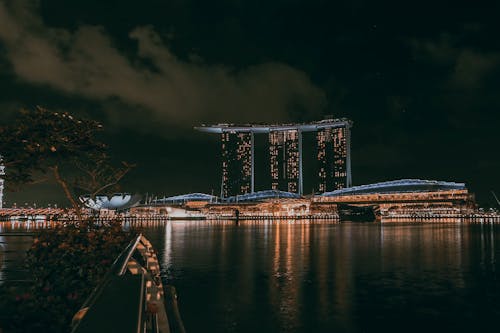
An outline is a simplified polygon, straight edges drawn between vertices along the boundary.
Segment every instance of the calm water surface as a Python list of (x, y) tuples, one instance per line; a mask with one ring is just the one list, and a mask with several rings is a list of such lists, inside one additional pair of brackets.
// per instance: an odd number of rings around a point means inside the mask
[[(146, 227), (144, 231), (158, 251), (166, 281), (176, 286), (179, 295), (180, 309), (188, 332), (418, 332), (424, 330), (434, 332), (468, 332), (484, 329), (497, 331), (500, 312), (500, 283), (496, 258), (500, 255), (500, 226), (482, 225), (441, 225), (313, 224), (242, 223), (237, 226), (230, 222), (192, 222), (176, 221), (159, 226)], [(0, 280), (16, 279), (16, 263), (25, 240), (0, 237), (0, 245), (4, 250)]]

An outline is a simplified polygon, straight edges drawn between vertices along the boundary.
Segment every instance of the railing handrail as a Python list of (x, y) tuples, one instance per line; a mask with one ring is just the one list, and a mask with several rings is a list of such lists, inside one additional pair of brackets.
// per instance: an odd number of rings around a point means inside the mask
[[(92, 292), (80, 309), (74, 316), (72, 326), (72, 332), (94, 332), (101, 326), (103, 332), (110, 329), (108, 325), (117, 319), (121, 325), (125, 325), (122, 329), (127, 329), (132, 325), (138, 325), (136, 332), (143, 332), (146, 326), (150, 327), (151, 332), (174, 333), (186, 333), (180, 315), (177, 303), (177, 297), (174, 287), (168, 286), (168, 297), (165, 297), (165, 290), (161, 281), (159, 262), (155, 251), (150, 242), (141, 234), (137, 234), (115, 260), (101, 282)], [(129, 316), (120, 319), (116, 311), (122, 311), (130, 314), (138, 309), (139, 311), (137, 318)], [(109, 318), (104, 319), (100, 316), (104, 314), (110, 314)], [(136, 252), (143, 260), (135, 256)], [(136, 279), (141, 276), (141, 281)]]
[(110, 274), (115, 274), (119, 276), (125, 274), (127, 268), (127, 264), (137, 247), (143, 236), (142, 234), (138, 234), (135, 239), (133, 239), (125, 249), (116, 259), (113, 263), (110, 269)]
[[(140, 234), (136, 236), (114, 261), (110, 269), (106, 274), (100, 284), (95, 288), (87, 299), (81, 307), (81, 309), (88, 308), (94, 304), (97, 299), (104, 289), (104, 288), (113, 276), (119, 276), (124, 274), (126, 267), (127, 261), (124, 261), (123, 258), (130, 258), (138, 244), (143, 234)], [(116, 268), (120, 265), (118, 269)]]

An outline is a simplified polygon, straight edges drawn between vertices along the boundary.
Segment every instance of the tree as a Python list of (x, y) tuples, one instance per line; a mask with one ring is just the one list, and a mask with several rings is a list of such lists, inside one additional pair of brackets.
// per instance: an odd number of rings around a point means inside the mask
[(98, 195), (109, 195), (118, 191), (119, 191), (119, 183), (124, 176), (135, 166), (124, 161), (123, 160), (119, 166), (115, 166), (111, 163), (110, 158), (106, 153), (102, 152), (92, 156), (89, 159), (77, 161), (75, 165), (80, 173), (73, 179), (73, 186), (76, 191), (86, 194), (86, 199), (94, 199)]
[(75, 117), (66, 112), (54, 112), (38, 107), (34, 111), (21, 110), (13, 123), (7, 126), (0, 127), (0, 152), (4, 158), (9, 185), (20, 185), (41, 181), (48, 175), (53, 176), (76, 211), (79, 223), (57, 225), (51, 229), (42, 231), (36, 236), (27, 256), (27, 269), (33, 281), (29, 284), (19, 286), (6, 284), (0, 285), (0, 331), (19, 332), (69, 332), (72, 317), (92, 291), (103, 279), (110, 265), (134, 236), (135, 230), (124, 230), (119, 219), (100, 224), (93, 223), (92, 217), (82, 218), (77, 198), (79, 194), (84, 193), (94, 196), (116, 190), (119, 182), (133, 166), (125, 162), (115, 167), (109, 156), (107, 146), (98, 139), (98, 135), (103, 129), (102, 125), (95, 121)]
[(53, 112), (41, 107), (36, 107), (34, 111), (21, 110), (14, 122), (10, 125), (0, 128), (0, 151), (3, 156), (6, 169), (6, 179), (10, 186), (20, 186), (24, 184), (39, 182), (46, 179), (36, 176), (51, 174), (60, 187), (80, 218), (80, 204), (77, 198), (82, 190), (93, 196), (117, 187), (119, 181), (129, 172), (133, 165), (123, 162), (118, 167), (112, 164), (108, 154), (108, 147), (98, 139), (98, 134), (103, 130), (103, 126), (97, 121), (76, 117), (67, 112)]

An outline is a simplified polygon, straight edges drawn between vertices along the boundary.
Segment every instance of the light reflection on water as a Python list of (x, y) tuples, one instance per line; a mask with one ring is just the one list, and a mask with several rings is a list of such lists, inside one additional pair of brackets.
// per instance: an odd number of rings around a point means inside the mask
[(39, 230), (52, 228), (58, 223), (53, 221), (40, 219), (27, 221), (23, 220), (14, 220), (6, 222), (0, 222), (0, 286), (7, 281), (14, 282), (20, 282), (24, 283), (30, 281), (30, 277), (27, 273), (24, 263), (26, 252), (30, 247), (32, 243), (32, 236)]
[(495, 259), (496, 254), (495, 241), (500, 235), (500, 227), (489, 225), (463, 225), (441, 224), (410, 225), (291, 223), (242, 222), (237, 226), (232, 222), (187, 222), (178, 221), (169, 223), (165, 228), (147, 229), (146, 233), (155, 245), (163, 251), (160, 255), (167, 281), (175, 285), (179, 293), (181, 310), (188, 331), (235, 332), (349, 332), (442, 330), (463, 332), (493, 323), (494, 316), (500, 313), (500, 298)]
[[(468, 332), (495, 325), (500, 311), (500, 280), (496, 270), (500, 229), (498, 225), (410, 224), (392, 224), (388, 225), (353, 223), (333, 224), (313, 222), (306, 223), (242, 222), (236, 226), (234, 222), (175, 221), (143, 228), (144, 232), (158, 251), (166, 281), (176, 286), (182, 316), (188, 332), (308, 332), (440, 331)], [(12, 248), (27, 246), (16, 244), (13, 237), (2, 237), (0, 241)], [(13, 278), (12, 271), (2, 266), (0, 277)], [(11, 254), (9, 266), (17, 263)]]

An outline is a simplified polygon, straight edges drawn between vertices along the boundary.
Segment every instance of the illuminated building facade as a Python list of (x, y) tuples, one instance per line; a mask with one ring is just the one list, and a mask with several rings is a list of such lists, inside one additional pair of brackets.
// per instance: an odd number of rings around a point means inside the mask
[(317, 133), (318, 155), (317, 157), (319, 166), (319, 179), (318, 188), (319, 192), (327, 192), (349, 187), (352, 185), (350, 154), (350, 123), (343, 127), (327, 127), (319, 129)]
[(221, 133), (222, 149), (222, 173), (221, 196), (223, 198), (236, 195), (240, 195), (253, 192), (254, 182), (253, 177), (254, 173), (253, 169), (254, 167), (253, 158), (254, 134), (249, 131), (245, 132), (225, 131)]
[(269, 148), (270, 158), (271, 190), (280, 190), (295, 193), (302, 193), (302, 165), (301, 132), (297, 129), (289, 130), (273, 130), (269, 132)]
[(382, 222), (463, 222), (463, 218), (475, 212), (476, 206), (473, 194), (469, 192), (464, 183), (459, 183), (443, 181), (412, 179), (403, 179), (357, 186), (326, 192), (312, 199), (311, 210), (316, 211), (312, 208), (329, 207), (336, 204), (360, 207), (372, 207)]
[(222, 198), (254, 192), (254, 134), (269, 134), (269, 146), (271, 189), (285, 191), (303, 195), (303, 172), (302, 133), (307, 132), (318, 132), (318, 140), (319, 152), (317, 157), (322, 165), (320, 173), (321, 184), (319, 187), (321, 192), (351, 186), (350, 145), (350, 130), (352, 123), (349, 119), (329, 119), (305, 124), (249, 125), (220, 124), (196, 127), (198, 131), (220, 134), (222, 139), (222, 175), (221, 194)]

